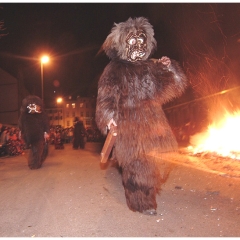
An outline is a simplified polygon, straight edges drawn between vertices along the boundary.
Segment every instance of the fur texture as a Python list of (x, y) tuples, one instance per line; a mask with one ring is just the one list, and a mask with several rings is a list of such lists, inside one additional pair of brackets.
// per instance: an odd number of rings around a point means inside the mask
[[(33, 95), (29, 95), (22, 101), (22, 105), (20, 111), (20, 115), (18, 123), (19, 127), (21, 131), (21, 135), (26, 145), (30, 147), (30, 153), (28, 159), (28, 165), (30, 169), (36, 169), (41, 167), (43, 162), (47, 156), (48, 151), (48, 147), (45, 141), (44, 136), (44, 132), (49, 133), (49, 122), (47, 114), (44, 112), (42, 100), (38, 97)], [(29, 106), (33, 106), (31, 105), (36, 105), (39, 112), (34, 113), (29, 110)]]
[(172, 59), (170, 68), (160, 62), (155, 62), (149, 59), (134, 62), (126, 61), (124, 47), (124, 40), (130, 31), (142, 30), (146, 33), (148, 40), (148, 48), (146, 56), (150, 56), (156, 46), (156, 42), (153, 36), (153, 29), (146, 19), (141, 17), (136, 19), (129, 19), (126, 23), (115, 24), (115, 26), (103, 45), (103, 48), (111, 60), (104, 70), (99, 80), (96, 113), (96, 124), (103, 134), (107, 134), (107, 124), (113, 118), (117, 124), (118, 132), (114, 150), (114, 155), (122, 169), (122, 179), (128, 206), (131, 210), (135, 211), (144, 212), (148, 210), (157, 208), (156, 199), (156, 195), (159, 189), (159, 175), (155, 161), (148, 156), (149, 152), (167, 152), (176, 151), (178, 146), (174, 136), (162, 109), (163, 104), (181, 95), (187, 85), (187, 80), (185, 75), (178, 63)]
[(156, 49), (157, 43), (154, 37), (154, 31), (151, 24), (149, 23), (147, 19), (143, 17), (139, 17), (134, 19), (130, 18), (125, 22), (118, 23), (115, 23), (113, 28), (112, 28), (111, 32), (106, 39), (102, 47), (108, 57), (112, 59), (117, 58), (124, 60), (127, 60), (126, 47), (127, 49), (126, 41), (127, 37), (130, 32), (132, 32), (136, 34), (138, 30), (142, 30), (146, 33), (147, 37), (147, 42), (148, 50), (146, 54), (143, 59), (144, 60), (148, 59), (148, 58), (154, 51)]

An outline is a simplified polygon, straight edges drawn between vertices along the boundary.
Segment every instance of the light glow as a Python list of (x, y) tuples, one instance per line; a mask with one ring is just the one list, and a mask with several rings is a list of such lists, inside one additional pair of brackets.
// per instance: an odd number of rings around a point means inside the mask
[(203, 152), (210, 153), (208, 152), (214, 153), (223, 157), (228, 157), (240, 160), (240, 111), (237, 111), (231, 114), (227, 112), (219, 122), (209, 125), (207, 131), (203, 133), (195, 134), (197, 135), (192, 136), (190, 140), (191, 144), (188, 148), (190, 150), (195, 154), (200, 153), (205, 153)]
[(42, 56), (41, 59), (41, 63), (44, 63), (42, 64), (49, 62), (49, 57), (45, 55), (46, 56)]
[(57, 103), (62, 103), (63, 99), (60, 97), (58, 98), (57, 99)]

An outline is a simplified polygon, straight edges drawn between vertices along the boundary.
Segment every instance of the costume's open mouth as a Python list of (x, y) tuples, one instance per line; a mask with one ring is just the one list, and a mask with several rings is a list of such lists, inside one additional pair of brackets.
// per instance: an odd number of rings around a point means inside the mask
[(145, 52), (141, 51), (133, 51), (130, 56), (131, 60), (134, 61), (140, 60), (145, 56)]

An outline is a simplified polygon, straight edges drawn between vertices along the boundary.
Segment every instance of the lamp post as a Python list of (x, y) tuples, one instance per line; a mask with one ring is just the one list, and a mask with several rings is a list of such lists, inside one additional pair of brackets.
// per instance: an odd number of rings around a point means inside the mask
[(42, 92), (41, 90), (42, 97), (42, 101), (44, 101), (43, 85), (43, 64), (47, 63), (49, 61), (49, 57), (47, 56), (42, 56), (41, 59), (40, 63), (41, 61), (41, 88)]

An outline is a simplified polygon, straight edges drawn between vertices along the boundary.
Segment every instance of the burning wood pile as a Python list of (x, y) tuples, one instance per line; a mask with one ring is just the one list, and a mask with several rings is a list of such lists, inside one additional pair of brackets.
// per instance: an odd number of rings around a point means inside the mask
[(222, 175), (234, 177), (240, 177), (240, 110), (232, 114), (226, 113), (222, 120), (209, 126), (206, 132), (200, 133), (195, 135), (190, 138), (190, 144), (188, 147), (179, 149), (182, 160), (185, 164), (194, 163), (202, 168), (220, 173)]
[(202, 133), (197, 134), (191, 137), (190, 141), (191, 145), (187, 149), (190, 154), (195, 156), (208, 157), (217, 157), (230, 158), (240, 160), (240, 111), (232, 114), (226, 113), (224, 117), (218, 123), (214, 123), (208, 127), (207, 131)]

